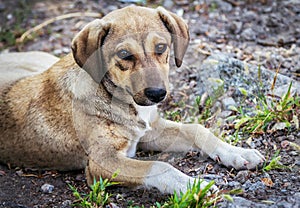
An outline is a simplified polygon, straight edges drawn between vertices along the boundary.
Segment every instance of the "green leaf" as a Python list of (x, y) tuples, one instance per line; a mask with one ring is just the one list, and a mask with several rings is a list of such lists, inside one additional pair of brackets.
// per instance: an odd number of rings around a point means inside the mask
[(224, 199), (232, 203), (234, 202), (233, 198), (229, 195), (228, 194), (224, 194), (223, 197)]
[(240, 87), (240, 88), (237, 89), (246, 97), (247, 95), (248, 97), (248, 93), (246, 89)]
[(242, 125), (246, 123), (252, 119), (251, 117), (244, 117), (238, 120), (236, 120), (236, 123), (234, 127), (235, 129), (239, 129)]
[(282, 106), (285, 106), (288, 101), (289, 96), (290, 98), (291, 91), (292, 83), (291, 81), (287, 92), (284, 96), (282, 102)]

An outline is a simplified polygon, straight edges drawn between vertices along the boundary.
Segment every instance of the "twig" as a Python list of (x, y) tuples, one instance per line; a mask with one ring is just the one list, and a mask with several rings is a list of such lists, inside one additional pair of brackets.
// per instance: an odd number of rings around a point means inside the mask
[(237, 7), (235, 6), (240, 6), (240, 3), (238, 2), (233, 1), (235, 0), (223, 0), (226, 2), (230, 4), (232, 4), (230, 5)]
[(50, 24), (56, 21), (57, 21), (69, 18), (76, 17), (102, 17), (102, 15), (101, 13), (89, 12), (78, 12), (74, 13), (71, 13), (58, 16), (52, 18), (47, 20), (40, 24), (30, 29), (23, 33), (21, 37), (17, 39), (17, 43), (22, 43), (26, 38), (31, 37), (31, 33), (37, 32), (37, 31)]

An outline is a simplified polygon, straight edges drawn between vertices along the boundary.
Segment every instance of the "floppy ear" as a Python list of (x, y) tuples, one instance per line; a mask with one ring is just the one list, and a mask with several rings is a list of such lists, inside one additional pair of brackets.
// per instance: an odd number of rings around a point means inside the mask
[(106, 23), (102, 20), (96, 19), (85, 26), (73, 39), (71, 49), (72, 47), (73, 56), (77, 64), (82, 68), (98, 83), (100, 83), (106, 71), (105, 67), (102, 60), (102, 56), (101, 47), (106, 36), (110, 28), (110, 24)]
[(188, 46), (189, 40), (189, 33), (187, 24), (186, 24), (182, 18), (173, 13), (169, 12), (162, 7), (158, 7), (157, 10), (160, 17), (166, 27), (171, 34), (172, 36), (172, 40), (174, 44), (174, 48), (175, 62), (177, 67), (181, 66), (184, 55)]

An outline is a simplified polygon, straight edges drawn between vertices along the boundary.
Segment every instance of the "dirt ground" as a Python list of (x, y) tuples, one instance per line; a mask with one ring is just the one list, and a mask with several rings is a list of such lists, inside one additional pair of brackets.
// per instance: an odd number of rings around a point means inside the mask
[[(147, 6), (163, 5), (170, 10), (184, 17), (190, 26), (191, 34), (191, 45), (185, 58), (185, 65), (190, 66), (198, 65), (211, 54), (218, 53), (229, 53), (232, 57), (274, 70), (280, 66), (280, 73), (300, 81), (300, 3), (296, 0), (275, 1), (261, 0), (234, 1), (228, 0), (201, 0), (197, 1), (179, 0), (174, 1), (166, 0), (164, 1), (148, 1)], [(190, 152), (180, 155), (165, 153), (154, 155), (157, 159), (168, 162), (185, 173), (192, 176), (202, 175), (206, 180), (213, 179), (221, 190), (230, 190), (234, 188), (242, 188), (246, 191), (240, 196), (252, 202), (248, 206), (257, 207), (269, 206), (278, 207), (299, 207), (300, 196), (299, 151), (286, 143), (291, 142), (299, 145), (300, 131), (295, 128), (286, 130), (277, 131), (254, 136), (252, 142), (254, 147), (261, 151), (269, 161), (274, 155), (276, 151), (280, 149), (281, 163), (289, 168), (264, 172), (260, 170), (252, 171), (237, 171), (226, 168), (196, 152)], [(48, 1), (30, 0), (8, 1), (0, 0), (0, 48), (2, 52), (39, 50), (48, 52), (58, 56), (63, 56), (70, 52), (70, 43), (74, 35), (88, 22), (94, 17), (74, 17), (56, 21), (33, 34), (33, 38), (20, 44), (14, 44), (13, 37), (20, 37), (22, 33), (50, 18), (54, 18), (71, 12), (95, 12), (104, 15), (111, 11), (131, 4), (124, 1), (52, 0)], [(33, 207), (70, 207), (75, 200), (67, 184), (75, 186), (82, 192), (88, 192), (83, 170), (71, 172), (42, 171), (29, 169), (9, 168), (9, 164), (0, 164), (0, 207), (22, 208)], [(169, 111), (176, 110), (185, 111), (191, 104), (191, 100), (196, 97), (190, 87), (197, 85), (196, 68), (191, 67), (186, 70), (175, 70), (171, 73), (170, 80), (173, 85), (172, 101), (165, 103), (162, 108)], [(120, 207), (126, 207), (130, 204), (149, 207), (156, 202), (161, 202), (167, 199), (169, 195), (164, 195), (153, 189), (114, 187), (110, 189), (113, 202)], [(49, 193), (43, 192), (41, 187), (46, 184), (54, 185), (53, 191)], [(246, 141), (241, 141), (237, 145), (250, 148)], [(179, 109), (177, 102), (184, 102), (187, 104)], [(221, 202), (218, 206), (228, 207), (225, 202)]]

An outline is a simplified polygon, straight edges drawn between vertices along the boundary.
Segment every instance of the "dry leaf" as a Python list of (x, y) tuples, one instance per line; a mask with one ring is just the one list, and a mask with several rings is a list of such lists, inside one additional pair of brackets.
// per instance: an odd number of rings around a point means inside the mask
[(271, 187), (274, 185), (273, 181), (269, 178), (261, 178), (261, 180), (266, 186)]

